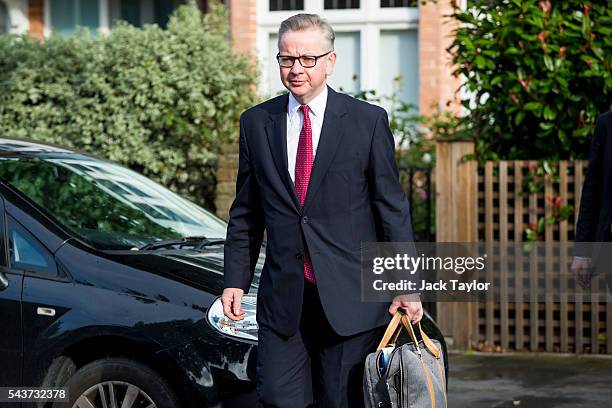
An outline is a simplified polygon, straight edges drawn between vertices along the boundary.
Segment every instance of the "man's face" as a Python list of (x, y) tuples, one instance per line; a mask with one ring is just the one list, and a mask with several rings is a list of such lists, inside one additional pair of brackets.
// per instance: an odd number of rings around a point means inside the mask
[[(280, 67), (280, 77), (283, 84), (294, 96), (301, 104), (307, 104), (322, 91), (326, 84), (326, 78), (333, 72), (336, 56), (334, 52), (317, 59), (316, 66), (309, 68), (304, 68), (297, 59), (292, 67)], [(281, 38), (279, 45), (279, 49), (280, 55), (297, 57), (302, 56), (318, 56), (326, 53), (332, 49), (319, 28), (312, 28), (301, 31), (290, 31), (285, 33)]]

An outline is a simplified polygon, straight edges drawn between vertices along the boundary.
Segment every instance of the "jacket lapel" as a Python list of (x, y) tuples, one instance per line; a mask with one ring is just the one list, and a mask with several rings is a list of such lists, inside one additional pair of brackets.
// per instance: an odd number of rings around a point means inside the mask
[(300, 205), (296, 195), (294, 186), (288, 171), (287, 142), (287, 111), (288, 95), (283, 98), (279, 98), (279, 104), (273, 112), (270, 112), (270, 119), (265, 128), (270, 148), (275, 165), (279, 175), (289, 194), (296, 210), (300, 209)]
[(346, 107), (338, 94), (328, 86), (328, 97), (322, 129), (312, 170), (303, 209), (303, 214), (307, 211), (313, 200), (329, 166), (331, 164), (344, 133), (344, 126), (342, 126), (342, 118), (347, 112)]

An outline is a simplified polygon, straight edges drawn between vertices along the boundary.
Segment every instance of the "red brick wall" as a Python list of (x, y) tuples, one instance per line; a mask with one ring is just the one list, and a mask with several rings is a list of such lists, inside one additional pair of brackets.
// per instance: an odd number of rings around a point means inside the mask
[[(232, 45), (235, 50), (239, 52), (249, 53), (255, 61), (256, 57), (256, 0), (229, 0), (230, 14), (230, 30)], [(235, 144), (227, 144), (222, 147), (218, 160), (216, 194), (215, 203), (217, 215), (225, 220), (229, 219), (229, 209), (235, 196), (235, 186), (237, 174), (238, 160), (238, 146)]]
[(230, 20), (230, 30), (232, 45), (234, 49), (240, 52), (252, 53), (255, 57), (256, 51), (256, 0), (229, 0)]
[(29, 0), (28, 10), (29, 26), (29, 33), (32, 37), (40, 39), (44, 38), (44, 0)]
[(450, 24), (447, 17), (452, 11), (449, 0), (441, 0), (436, 3), (429, 2), (425, 5), (420, 7), (419, 34), (419, 75), (420, 79), (419, 100), (421, 114), (432, 114), (432, 105), (441, 106), (446, 106), (447, 102), (451, 101), (450, 109), (458, 113), (460, 108), (455, 93), (461, 82), (451, 75), (452, 68), (450, 55), (446, 52), (446, 48), (452, 43), (452, 31), (457, 23)]
[(216, 215), (222, 219), (229, 220), (229, 210), (235, 197), (235, 190), (238, 166), (238, 145), (228, 143), (223, 145), (218, 157), (217, 172), (217, 180), (215, 200)]

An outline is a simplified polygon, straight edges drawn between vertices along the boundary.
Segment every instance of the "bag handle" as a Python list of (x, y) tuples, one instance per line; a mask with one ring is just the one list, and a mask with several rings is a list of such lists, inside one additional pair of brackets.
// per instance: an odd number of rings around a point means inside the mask
[[(401, 319), (402, 315), (398, 312), (396, 312), (388, 325), (384, 334), (376, 350), (379, 351), (388, 346), (392, 337), (397, 330), (400, 323), (401, 323)], [(397, 335), (395, 338), (397, 339)], [(398, 333), (399, 336), (399, 330)]]
[(420, 332), (421, 338), (422, 338), (425, 345), (430, 352), (438, 359), (440, 359), (441, 355), (441, 351), (433, 342), (423, 330), (419, 321), (417, 324)]
[(413, 341), (416, 348), (417, 353), (420, 359), (422, 358), (422, 354), (419, 345), (418, 341), (411, 323), (407, 316), (404, 314), (402, 314), (401, 319), (401, 321), (403, 325), (409, 333)]
[[(397, 311), (388, 325), (384, 334), (378, 346), (376, 351), (380, 351), (381, 349), (387, 347), (390, 343), (394, 344), (397, 339), (401, 330), (401, 325), (398, 330), (398, 327), (401, 323), (411, 336), (411, 337), (415, 344), (420, 356), (420, 352), (417, 339), (411, 323), (406, 315), (398, 309)], [(441, 352), (423, 330), (419, 321), (417, 324), (423, 342), (427, 349), (438, 359), (441, 357)], [(389, 340), (395, 335), (393, 342)]]
[[(410, 321), (406, 315), (402, 315), (402, 324), (407, 327), (410, 334), (414, 342), (416, 349), (426, 380), (431, 404), (431, 408), (435, 408), (435, 393), (434, 388), (431, 377), (427, 369), (423, 360), (421, 351), (413, 329)], [(420, 327), (420, 321), (419, 324), (420, 333), (423, 335), (424, 333)], [(426, 344), (424, 340), (425, 345)]]
[[(423, 330), (419, 321), (417, 324), (422, 339), (424, 344), (429, 351), (438, 359), (441, 357), (441, 352)], [(416, 336), (414, 336), (414, 331), (411, 323), (406, 315), (402, 315), (402, 323), (410, 333), (418, 349), (418, 343), (416, 340)]]

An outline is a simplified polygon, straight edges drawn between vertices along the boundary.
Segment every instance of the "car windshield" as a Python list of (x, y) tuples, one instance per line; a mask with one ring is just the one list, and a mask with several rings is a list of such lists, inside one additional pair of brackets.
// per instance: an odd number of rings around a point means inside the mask
[(124, 167), (80, 154), (73, 153), (60, 155), (41, 157), (0, 157), (0, 177), (49, 213), (75, 234), (99, 249), (127, 249), (138, 248), (155, 241), (193, 237), (224, 238), (226, 231), (225, 222), (198, 206), (145, 177)]

